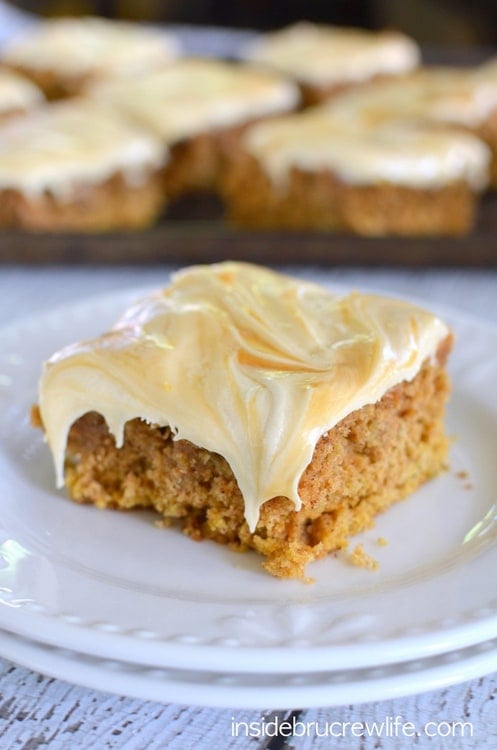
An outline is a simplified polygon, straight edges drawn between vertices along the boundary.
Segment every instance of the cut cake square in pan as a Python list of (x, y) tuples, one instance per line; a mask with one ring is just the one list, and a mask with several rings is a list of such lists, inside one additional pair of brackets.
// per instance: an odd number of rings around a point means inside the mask
[(255, 125), (247, 130), (237, 151), (226, 165), (222, 179), (222, 190), (227, 207), (228, 218), (237, 225), (253, 229), (289, 229), (341, 231), (373, 236), (390, 235), (460, 235), (469, 232), (474, 223), (478, 196), (488, 183), (491, 156), (488, 147), (475, 135), (446, 126), (397, 119), (377, 123), (357, 118), (344, 119), (335, 115), (335, 109), (328, 105)]
[(112, 106), (125, 117), (150, 131), (163, 142), (170, 152), (170, 157), (165, 173), (164, 181), (167, 197), (173, 197), (192, 192), (217, 190), (219, 177), (224, 161), (229, 154), (237, 153), (241, 134), (250, 124), (292, 111), (299, 102), (298, 89), (292, 82), (278, 74), (262, 71), (247, 65), (211, 59), (185, 58), (174, 64), (129, 80), (115, 80), (95, 85), (88, 90), (87, 95)]
[(163, 171), (169, 155), (165, 146), (151, 134), (125, 121), (112, 110), (96, 102), (76, 99), (50, 104), (24, 116), (11, 119), (0, 126), (0, 228), (19, 228), (31, 231), (97, 231), (141, 228), (150, 224), (158, 217), (164, 206)]

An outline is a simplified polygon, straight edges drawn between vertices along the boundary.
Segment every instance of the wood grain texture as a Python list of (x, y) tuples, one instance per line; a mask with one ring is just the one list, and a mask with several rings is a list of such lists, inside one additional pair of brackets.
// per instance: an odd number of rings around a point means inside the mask
[[(402, 750), (410, 748), (494, 750), (497, 745), (497, 674), (447, 689), (406, 698), (367, 704), (301, 711), (296, 718), (303, 725), (310, 725), (307, 735), (285, 740), (271, 737), (257, 738), (241, 729), (235, 737), (232, 728), (235, 722), (272, 721), (277, 716), (284, 721), (288, 712), (203, 709), (146, 702), (72, 686), (64, 682), (45, 677), (2, 659), (0, 663), (0, 749), (45, 750), (165, 750), (196, 750), (202, 748), (252, 750), (294, 748), (300, 750), (321, 750), (331, 747), (341, 750)], [(420, 732), (420, 737), (403, 739), (392, 737), (353, 737), (348, 729), (344, 738), (321, 737), (328, 723), (384, 722), (386, 718), (398, 716), (413, 723)], [(423, 728), (427, 722), (443, 722), (444, 733), (448, 724), (461, 721), (473, 723), (473, 737), (466, 728), (466, 737), (444, 738), (423, 736)]]
[[(128, 750), (195, 750), (202, 747), (228, 748), (232, 746), (231, 722), (235, 711), (198, 709), (140, 701), (72, 686), (64, 682), (45, 677), (0, 659), (0, 749), (7, 750), (18, 748), (22, 750), (77, 750), (81, 749), (110, 750), (116, 748)], [(241, 750), (258, 746), (252, 738), (239, 737), (235, 746)], [(236, 720), (247, 721), (262, 714), (248, 711), (236, 711)]]

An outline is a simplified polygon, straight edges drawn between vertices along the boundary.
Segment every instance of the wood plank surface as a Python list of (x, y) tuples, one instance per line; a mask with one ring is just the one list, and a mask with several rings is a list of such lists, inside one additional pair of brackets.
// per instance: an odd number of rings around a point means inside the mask
[[(202, 748), (221, 750), (323, 750), (330, 747), (339, 750), (408, 750), (412, 748), (436, 750), (494, 750), (497, 745), (496, 700), (497, 696), (497, 676), (493, 675), (446, 689), (398, 699), (355, 705), (298, 711), (260, 711), (233, 709), (206, 709), (138, 700), (91, 690), (46, 677), (0, 658), (0, 746), (1, 750), (135, 750), (195, 750)], [(263, 721), (283, 720), (292, 715), (299, 724), (294, 737), (255, 737), (243, 729), (243, 723), (257, 727)], [(414, 725), (417, 735), (413, 738), (387, 735), (397, 717)], [(355, 722), (367, 723), (369, 736), (355, 737), (350, 726)], [(327, 728), (333, 721), (333, 733), (344, 731), (341, 737), (326, 736)], [(443, 736), (436, 736), (438, 725)], [(452, 725), (453, 736), (446, 735)]]

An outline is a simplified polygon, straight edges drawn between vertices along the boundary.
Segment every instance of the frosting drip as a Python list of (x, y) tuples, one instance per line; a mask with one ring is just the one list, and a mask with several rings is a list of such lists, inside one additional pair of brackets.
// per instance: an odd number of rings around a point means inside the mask
[(303, 82), (322, 86), (343, 82), (358, 82), (380, 74), (398, 74), (408, 72), (418, 65), (420, 58), (419, 48), (413, 40), (398, 32), (372, 32), (353, 28), (335, 27), (301, 22), (280, 31), (264, 35), (246, 47), (243, 57), (286, 73)]
[(18, 190), (29, 196), (35, 196), (47, 190), (62, 200), (71, 198), (74, 191), (83, 183), (96, 184), (120, 172), (129, 184), (141, 184), (152, 170), (159, 168), (167, 159), (165, 148), (155, 137), (121, 120), (113, 111), (94, 102), (82, 100), (73, 100), (48, 106), (27, 117), (18, 118), (1, 126), (0, 149), (0, 188)]
[(110, 103), (140, 124), (149, 128), (169, 144), (215, 128), (234, 126), (248, 120), (290, 110), (297, 105), (299, 98), (298, 90), (295, 85), (279, 76), (266, 73), (244, 66), (213, 60), (190, 59), (180, 61), (162, 70), (150, 72), (131, 82), (115, 80), (92, 86), (88, 93), (94, 98)]
[(490, 151), (483, 142), (471, 134), (440, 126), (435, 128), (423, 123), (406, 120), (377, 122), (334, 117), (334, 110), (323, 107), (304, 113), (253, 126), (246, 134), (244, 144), (249, 153), (255, 157), (275, 182), (282, 182), (293, 168), (311, 171), (329, 170), (345, 182), (362, 185), (385, 182), (417, 188), (439, 188), (458, 181), (466, 181), (473, 190), (481, 190), (487, 185)]
[(65, 77), (91, 74), (124, 75), (135, 73), (170, 62), (179, 53), (179, 45), (172, 36), (159, 30), (127, 22), (109, 20), (90, 16), (82, 18), (58, 18), (38, 24), (7, 44), (2, 51), (2, 59), (10, 65), (18, 65), (37, 70), (49, 70), (58, 71), (62, 66)]
[(7, 70), (2, 70), (0, 73), (0, 113), (8, 112), (10, 110), (25, 110), (30, 109), (40, 104), (44, 101), (43, 95), (39, 89), (29, 81), (21, 76)]
[(449, 330), (440, 319), (409, 303), (374, 295), (336, 295), (316, 285), (288, 277), (248, 264), (231, 262), (190, 268), (174, 275), (171, 286), (144, 299), (128, 310), (112, 330), (96, 339), (78, 343), (59, 351), (46, 363), (40, 384), (39, 402), (47, 439), (54, 456), (58, 483), (63, 484), (63, 465), (68, 432), (73, 422), (90, 410), (103, 415), (118, 445), (122, 445), (124, 424), (137, 416), (153, 424), (171, 426), (176, 437), (222, 455), (229, 463), (244, 498), (246, 519), (252, 531), (256, 526), (261, 505), (274, 496), (286, 496), (299, 508), (298, 480), (311, 460), (318, 439), (351, 412), (380, 399), (388, 389), (415, 376), (425, 360), (432, 357)]

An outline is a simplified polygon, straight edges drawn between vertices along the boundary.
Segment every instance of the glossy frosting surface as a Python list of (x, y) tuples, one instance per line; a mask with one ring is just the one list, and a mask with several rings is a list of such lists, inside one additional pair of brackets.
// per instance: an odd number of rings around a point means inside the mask
[(367, 87), (345, 92), (327, 105), (331, 113), (345, 122), (353, 122), (358, 119), (364, 123), (375, 123), (395, 119), (406, 119), (426, 121), (436, 123), (452, 123), (474, 128), (486, 120), (497, 107), (497, 61), (490, 61), (486, 64), (473, 68), (430, 67), (421, 69), (402, 79), (392, 79), (375, 82)]
[(166, 63), (177, 56), (180, 48), (174, 38), (162, 31), (131, 23), (88, 16), (80, 18), (58, 18), (38, 24), (7, 44), (1, 54), (7, 63), (37, 70), (62, 71), (65, 76), (95, 73), (114, 75), (134, 73)]
[(89, 92), (90, 96), (111, 104), (170, 143), (219, 127), (227, 127), (243, 123), (248, 120), (290, 110), (297, 105), (299, 98), (298, 90), (293, 84), (280, 76), (264, 72), (242, 65), (236, 65), (221, 61), (191, 58), (179, 61), (172, 65), (159, 71), (153, 71), (130, 82), (115, 80), (92, 87)]
[(192, 267), (174, 275), (170, 286), (141, 300), (126, 312), (113, 329), (98, 338), (74, 344), (56, 353), (45, 365), (40, 383), (39, 402), (48, 442), (53, 453), (59, 486), (63, 483), (63, 465), (68, 432), (72, 423), (89, 410), (103, 414), (118, 445), (122, 444), (124, 424), (137, 416), (153, 424), (172, 426), (176, 437), (225, 456), (244, 496), (246, 520), (254, 530), (262, 503), (275, 496), (288, 496), (299, 509), (298, 483), (321, 436), (352, 411), (379, 400), (389, 388), (416, 375), (425, 359), (431, 358), (449, 330), (439, 318), (407, 302), (368, 294), (335, 295), (322, 287), (248, 264), (230, 262), (209, 266)]
[(307, 113), (290, 116), (254, 126), (247, 132), (244, 142), (246, 148), (258, 161), (275, 182), (282, 182), (294, 167), (306, 171), (318, 171), (328, 170), (347, 183), (365, 185), (386, 182), (421, 189), (440, 188), (458, 181), (467, 182), (473, 190), (481, 190), (487, 185), (490, 153), (485, 144), (473, 135), (442, 126), (435, 128), (425, 123), (406, 120), (398, 120), (373, 122), (359, 119), (335, 117), (333, 111), (323, 106)]
[(245, 55), (248, 59), (294, 76), (300, 81), (316, 85), (328, 85), (336, 83), (362, 81), (379, 74), (400, 74), (411, 70), (418, 64), (420, 57), (419, 50), (414, 41), (397, 32), (372, 32), (358, 29), (328, 26), (301, 22), (280, 31), (265, 35), (246, 46)]
[(166, 161), (165, 147), (152, 135), (124, 122), (113, 111), (94, 102), (83, 100), (69, 100), (62, 103), (52, 104), (26, 117), (16, 118), (0, 127), (0, 188), (18, 190), (27, 196), (35, 196), (47, 190), (61, 199), (70, 199), (79, 185), (99, 183), (120, 172), (130, 184), (140, 184), (149, 174), (151, 170), (158, 168)]

